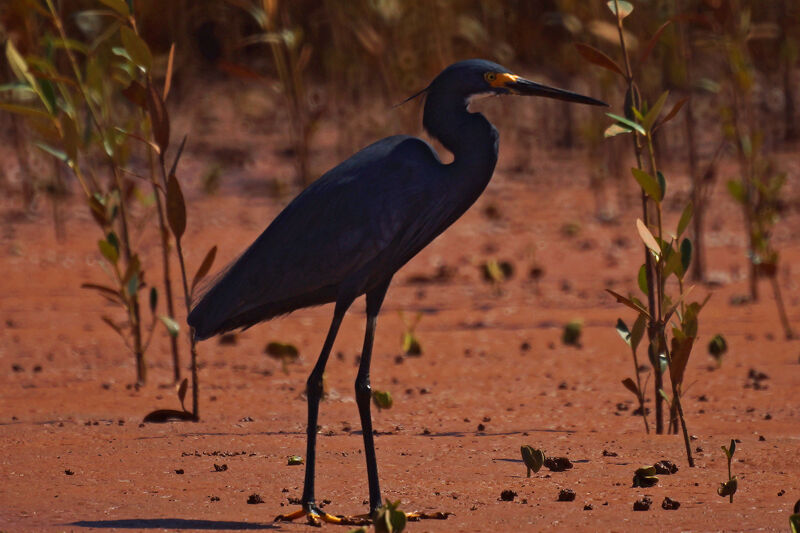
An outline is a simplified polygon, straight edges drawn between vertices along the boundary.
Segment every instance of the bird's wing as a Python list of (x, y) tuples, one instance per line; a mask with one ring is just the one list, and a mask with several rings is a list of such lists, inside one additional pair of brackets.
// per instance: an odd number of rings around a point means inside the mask
[[(271, 310), (269, 303), (298, 301), (296, 307), (322, 302), (309, 302), (304, 296), (323, 293), (331, 302), (338, 286), (355, 275), (376, 275), (364, 270), (371, 264), (377, 268), (390, 269), (384, 275), (389, 276), (431, 239), (424, 238), (436, 224), (437, 216), (431, 214), (430, 206), (439, 195), (437, 178), (441, 165), (429, 145), (418, 139), (400, 136), (385, 139), (363, 150), (327, 173), (294, 199), (205, 295), (193, 311), (195, 322), (204, 322), (209, 330), (235, 316), (248, 316), (247, 321), (254, 323), (291, 309)], [(201, 319), (200, 314), (214, 315)]]

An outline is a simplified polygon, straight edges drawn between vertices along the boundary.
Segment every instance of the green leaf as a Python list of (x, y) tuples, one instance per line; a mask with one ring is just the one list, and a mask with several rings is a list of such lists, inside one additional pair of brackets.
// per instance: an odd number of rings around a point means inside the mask
[(658, 203), (663, 199), (661, 187), (656, 179), (648, 173), (643, 170), (634, 167), (630, 169), (637, 182), (649, 197)]
[(55, 115), (57, 106), (54, 87), (51, 81), (47, 79), (39, 79), (38, 81), (40, 97), (48, 110), (50, 110), (53, 115)]
[(622, 134), (631, 133), (631, 129), (621, 126), (617, 124), (611, 124), (604, 132), (604, 138), (608, 138), (616, 136)]
[(288, 457), (288, 466), (292, 466), (301, 465), (305, 462), (301, 456), (293, 455)]
[(647, 272), (645, 264), (642, 264), (639, 269), (637, 279), (638, 285), (640, 289), (644, 294), (648, 294)]
[(39, 119), (50, 120), (51, 116), (47, 113), (37, 108), (7, 103), (0, 103), (0, 110), (4, 110), (13, 113)]
[(656, 176), (660, 191), (660, 197), (663, 201), (664, 196), (665, 198), (667, 184), (666, 183), (666, 179), (661, 171), (657, 171), (657, 175)]
[(214, 261), (217, 249), (217, 246), (215, 245), (208, 251), (203, 261), (197, 271), (193, 279), (191, 286), (190, 293), (193, 293), (197, 283), (203, 279), (209, 271)]
[(99, 240), (98, 243), (101, 255), (107, 259), (111, 264), (116, 264), (119, 258), (119, 253), (117, 248), (111, 243), (107, 240)]
[(188, 378), (184, 378), (178, 387), (177, 394), (180, 401), (182, 407), (185, 412), (186, 410), (184, 405), (184, 401), (188, 388)]
[(623, 304), (638, 312), (644, 314), (649, 320), (650, 315), (646, 309), (640, 304), (636, 302), (629, 298), (627, 298), (616, 292), (610, 289), (605, 289), (608, 293), (615, 297), (618, 302)]
[(731, 439), (729, 451), (730, 453), (730, 455), (731, 459), (734, 455), (736, 446), (736, 441), (733, 439)]
[(170, 174), (167, 185), (167, 195), (166, 202), (168, 223), (176, 239), (180, 240), (186, 229), (186, 209), (184, 200), (180, 185), (175, 175)]
[(746, 204), (746, 195), (744, 187), (741, 181), (737, 180), (729, 180), (727, 183), (727, 187), (730, 194), (738, 203), (742, 204)]
[(732, 498), (736, 492), (738, 487), (736, 476), (734, 476), (731, 480), (721, 483), (717, 490), (719, 496), (724, 497), (728, 496)]
[(671, 399), (663, 389), (659, 389), (658, 392), (661, 397), (669, 404), (671, 404)]
[[(147, 91), (147, 106), (152, 126), (153, 136), (162, 153), (166, 153), (170, 137), (170, 127), (169, 116), (167, 111), (161, 94), (155, 88), (152, 84), (148, 84)], [(171, 173), (174, 173), (174, 164)]]
[(535, 449), (528, 445), (523, 445), (521, 448), (521, 453), (523, 461), (527, 468), (527, 477), (530, 477), (531, 472), (537, 473), (543, 465), (545, 460), (545, 455), (543, 451), (539, 449)]
[(80, 288), (92, 289), (97, 291), (106, 298), (115, 302), (125, 304), (124, 298), (120, 295), (119, 291), (109, 287), (97, 284), (91, 283), (82, 283)]
[(63, 162), (68, 162), (69, 159), (66, 153), (51, 146), (42, 142), (37, 141), (32, 144), (38, 148), (59, 160)]
[(149, 295), (149, 304), (151, 312), (154, 313), (157, 307), (158, 299), (158, 292), (156, 287), (151, 287)]
[(693, 205), (690, 201), (684, 209), (678, 223), (677, 230), (677, 237), (680, 237), (686, 229), (692, 218), (693, 214)]
[(638, 346), (644, 335), (646, 329), (647, 321), (647, 315), (639, 314), (636, 321), (634, 323), (633, 328), (631, 331), (631, 346), (634, 351), (638, 348)]
[(616, 330), (622, 339), (630, 346), (631, 344), (631, 334), (627, 326), (623, 320), (619, 318), (616, 325)]
[(6, 43), (6, 56), (9, 64), (14, 74), (18, 79), (23, 80), (35, 91), (46, 108), (48, 114), (54, 113), (54, 107), (52, 107), (50, 99), (44, 94), (36, 78), (31, 71), (26, 61), (18, 51), (14, 45), (12, 39), (8, 39)]
[(166, 315), (160, 315), (159, 318), (165, 326), (170, 336), (175, 337), (179, 334), (180, 328), (179, 324), (172, 318)]
[(800, 513), (790, 515), (789, 519), (790, 523), (791, 533), (800, 533)]
[(70, 115), (63, 113), (61, 116), (61, 131), (62, 139), (65, 149), (66, 155), (70, 161), (77, 161), (79, 143), (79, 135), (75, 121)]
[(634, 130), (638, 132), (643, 135), (647, 135), (645, 129), (639, 124), (633, 121), (615, 114), (609, 113), (605, 114), (619, 123), (617, 124), (632, 130)]
[(393, 404), (393, 400), (390, 392), (386, 391), (374, 390), (372, 393), (373, 402), (379, 410), (386, 409), (390, 409)]
[(140, 67), (144, 71), (148, 73), (152, 65), (152, 55), (149, 48), (144, 40), (140, 37), (130, 28), (123, 25), (120, 29), (120, 34), (123, 46), (128, 53), (133, 63)]
[(641, 220), (637, 218), (636, 224), (638, 232), (643, 242), (653, 253), (657, 259), (660, 255), (661, 251), (659, 246), (657, 242), (650, 231), (646, 226)]
[(575, 43), (575, 47), (582, 57), (591, 63), (616, 73), (625, 78), (625, 74), (619, 65), (603, 52), (589, 45), (582, 43)]
[(113, 245), (117, 252), (117, 254), (119, 254), (120, 248), (120, 242), (115, 232), (112, 231), (107, 234), (106, 239), (107, 239), (109, 243)]
[(622, 382), (623, 386), (633, 393), (637, 398), (637, 399), (641, 399), (641, 393), (638, 387), (632, 378), (625, 378)]
[(102, 3), (124, 17), (130, 17), (130, 11), (127, 3), (123, 0), (98, 0)]
[(672, 108), (656, 126), (656, 128), (659, 128), (674, 118), (680, 110), (688, 101), (690, 97), (684, 97), (679, 100), (674, 104)]
[(691, 337), (679, 335), (674, 335), (671, 342), (672, 346), (671, 363), (669, 367), (670, 377), (673, 383), (680, 384), (683, 382), (684, 374), (693, 345), (695, 338)]
[(139, 278), (138, 273), (134, 273), (129, 277), (127, 284), (126, 289), (129, 295), (132, 296), (138, 291), (139, 287)]
[(688, 270), (692, 257), (692, 241), (688, 238), (684, 238), (681, 243), (680, 247), (681, 255), (681, 263), (684, 273)]
[[(623, 19), (629, 15), (633, 10), (633, 6), (630, 2), (623, 0), (615, 0), (608, 0), (607, 5), (610, 10), (613, 14), (621, 19)], [(617, 10), (617, 4), (619, 7), (619, 15), (618, 16)]]
[(642, 125), (647, 131), (651, 130), (653, 125), (656, 121), (666, 101), (670, 91), (664, 91), (650, 109), (647, 113), (642, 121)]

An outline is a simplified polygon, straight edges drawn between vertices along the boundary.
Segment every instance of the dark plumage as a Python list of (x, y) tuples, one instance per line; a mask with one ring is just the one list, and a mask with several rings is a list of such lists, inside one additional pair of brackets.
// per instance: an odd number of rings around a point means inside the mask
[(309, 420), (307, 465), (302, 512), (328, 519), (314, 504), (314, 457), (321, 376), (344, 313), (356, 297), (367, 294), (367, 333), (355, 388), (364, 436), (370, 488), (370, 511), (374, 511), (381, 503), (370, 418), (369, 364), (376, 317), (393, 274), (462, 215), (477, 200), (491, 178), (497, 160), (498, 132), (483, 115), (466, 110), (470, 96), (481, 93), (538, 95), (596, 105), (605, 105), (591, 98), (539, 85), (510, 74), (503, 66), (484, 60), (469, 60), (453, 64), (440, 73), (425, 90), (424, 128), (454, 154), (453, 163), (443, 164), (431, 146), (419, 138), (402, 135), (388, 137), (366, 147), (319, 178), (292, 201), (244, 253), (199, 300), (187, 319), (199, 340), (230, 330), (251, 325), (305, 307), (336, 301), (333, 322), (318, 362), (308, 381)]

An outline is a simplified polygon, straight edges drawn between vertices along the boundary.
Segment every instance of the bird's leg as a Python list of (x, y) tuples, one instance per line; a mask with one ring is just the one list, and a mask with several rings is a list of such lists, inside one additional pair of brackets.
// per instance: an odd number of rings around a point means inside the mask
[(374, 335), (378, 313), (389, 285), (388, 281), (367, 294), (367, 321), (363, 349), (355, 385), (355, 394), (361, 422), (368, 476), (370, 508), (371, 515), (381, 506), (381, 497), (371, 418), (371, 403), (370, 368)]
[(301, 500), (302, 508), (292, 513), (277, 516), (275, 521), (289, 521), (305, 516), (312, 525), (319, 525), (321, 521), (336, 523), (342, 523), (340, 518), (326, 513), (318, 508), (315, 502), (315, 492), (314, 488), (315, 476), (315, 454), (319, 405), (323, 390), (323, 373), (336, 336), (344, 315), (352, 300), (345, 302), (337, 301), (332, 322), (320, 355), (315, 366), (308, 379), (306, 389), (308, 408), (307, 441), (306, 464), (303, 495)]

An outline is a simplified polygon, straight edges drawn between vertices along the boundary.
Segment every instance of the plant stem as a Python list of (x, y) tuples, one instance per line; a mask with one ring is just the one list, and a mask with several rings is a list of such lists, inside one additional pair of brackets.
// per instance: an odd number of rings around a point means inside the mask
[[(164, 288), (168, 315), (175, 320), (174, 299), (173, 301), (169, 254), (169, 231), (167, 227), (161, 197), (159, 193), (156, 176), (155, 163), (152, 150), (148, 150), (152, 188), (156, 204), (161, 242)], [(181, 379), (181, 371), (177, 337), (169, 334), (173, 366), (173, 375), (175, 383), (179, 383)]]
[(632, 348), (633, 360), (634, 362), (637, 385), (639, 392), (639, 404), (647, 435), (650, 433), (649, 429), (649, 425), (646, 414), (644, 403), (644, 392), (642, 388), (641, 384), (638, 360), (636, 350)]
[[(652, 345), (653, 340), (658, 338), (658, 328), (654, 318), (656, 314), (656, 307), (654, 289), (654, 266), (651, 254), (645, 245), (644, 249), (645, 259), (645, 270), (648, 287), (648, 308), (651, 318), (648, 323), (647, 331), (649, 344)], [(632, 105), (638, 105), (636, 99), (637, 89), (634, 82), (632, 70), (624, 36), (622, 17), (619, 8), (618, 0), (614, 0), (618, 32), (621, 49), (624, 60), (627, 85)], [(663, 388), (663, 378), (660, 365), (656, 364), (654, 368), (654, 382), (656, 429), (657, 434), (663, 434), (663, 399), (658, 391)], [(634, 149), (638, 168), (643, 169), (641, 154), (642, 150), (641, 140), (638, 132), (633, 131), (633, 138)], [(642, 189), (641, 194), (643, 217), (644, 224), (649, 223), (648, 200), (647, 194)]]
[[(188, 334), (190, 345), (190, 359), (192, 382), (192, 409), (193, 421), (199, 421), (199, 385), (197, 359), (196, 342), (192, 328), (188, 328)], [(191, 308), (191, 298), (187, 278), (185, 263), (180, 239), (176, 234), (175, 239), (176, 250), (179, 261), (186, 310), (188, 315)], [(163, 153), (159, 153), (159, 164), (164, 185), (165, 192), (167, 188), (167, 176), (164, 157)], [(178, 158), (183, 147), (183, 143), (178, 153)]]

